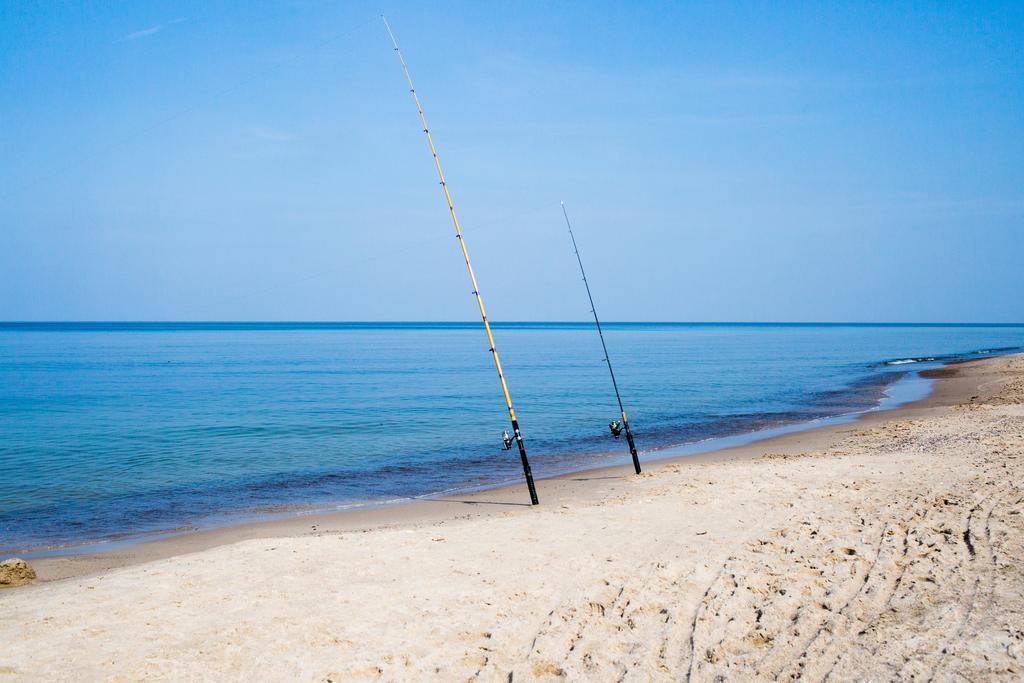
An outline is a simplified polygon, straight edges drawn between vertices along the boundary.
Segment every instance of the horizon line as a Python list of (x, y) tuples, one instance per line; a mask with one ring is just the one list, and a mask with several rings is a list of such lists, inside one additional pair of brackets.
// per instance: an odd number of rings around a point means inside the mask
[[(25, 320), (0, 320), (0, 325), (172, 325), (176, 324), (191, 325), (398, 325), (482, 325), (479, 320), (275, 320), (164, 319), (93, 319), (61, 320), (29, 319)], [(601, 324), (616, 325), (776, 325), (884, 326), (991, 326), (1024, 327), (1024, 322), (980, 321), (887, 321), (883, 320), (867, 321), (760, 320), (752, 321), (725, 320), (680, 321), (664, 320), (611, 320)], [(490, 322), (496, 325), (594, 325), (591, 320), (507, 320)]]

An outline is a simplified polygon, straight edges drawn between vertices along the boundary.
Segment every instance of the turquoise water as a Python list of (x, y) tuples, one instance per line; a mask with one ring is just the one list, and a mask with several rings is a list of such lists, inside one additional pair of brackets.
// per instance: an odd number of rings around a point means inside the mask
[[(228, 522), (273, 511), (346, 507), (520, 480), (519, 457), (500, 449), (507, 416), (479, 324), (26, 324), (0, 323), (0, 555)], [(934, 359), (1004, 351), (1024, 346), (1024, 326), (943, 326), (608, 324), (608, 344), (643, 458), (671, 447), (869, 409), (877, 405), (892, 381)], [(498, 324), (495, 332), (535, 473), (540, 476), (629, 460), (624, 443), (610, 438), (606, 423), (618, 413), (597, 337), (589, 324)]]

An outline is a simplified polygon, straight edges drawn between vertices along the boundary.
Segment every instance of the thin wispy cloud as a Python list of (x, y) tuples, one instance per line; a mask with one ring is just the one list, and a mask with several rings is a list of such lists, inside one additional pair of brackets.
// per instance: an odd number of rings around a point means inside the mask
[(118, 42), (124, 42), (133, 41), (153, 35), (161, 31), (170, 26), (184, 22), (187, 18), (176, 18), (176, 19), (144, 29), (130, 33), (122, 37)]
[(295, 140), (296, 136), (292, 133), (287, 131), (263, 126), (255, 126), (249, 128), (247, 132), (253, 137), (265, 141), (282, 142)]

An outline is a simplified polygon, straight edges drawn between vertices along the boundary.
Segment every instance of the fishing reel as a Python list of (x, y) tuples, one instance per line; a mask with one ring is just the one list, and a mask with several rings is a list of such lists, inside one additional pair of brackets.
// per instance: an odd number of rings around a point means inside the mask
[(621, 421), (617, 420), (613, 420), (609, 422), (609, 428), (613, 438), (618, 439), (622, 433), (623, 427)]
[(513, 438), (509, 434), (507, 430), (504, 430), (502, 436), (503, 446), (502, 450), (507, 451), (511, 450), (513, 442)]

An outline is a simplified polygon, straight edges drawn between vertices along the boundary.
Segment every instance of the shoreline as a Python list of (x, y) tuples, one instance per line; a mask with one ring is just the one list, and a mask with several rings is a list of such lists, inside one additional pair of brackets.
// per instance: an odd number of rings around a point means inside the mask
[[(245, 540), (305, 536), (441, 523), (451, 520), (491, 517), (514, 509), (528, 509), (525, 483), (515, 483), (445, 495), (408, 499), (339, 510), (295, 512), (206, 528), (160, 532), (121, 540), (94, 542), (41, 553), (27, 553), (16, 556), (30, 559), (42, 583), (86, 576), (214, 548)], [(759, 458), (768, 450), (785, 453), (806, 450), (843, 432), (962, 402), (971, 391), (969, 378), (960, 377), (957, 368), (996, 361), (1016, 354), (948, 361), (933, 369), (907, 371), (932, 382), (927, 396), (885, 409), (884, 403), (868, 410), (674, 446), (649, 451), (657, 456), (643, 461), (644, 476), (672, 466)], [(537, 480), (541, 495), (541, 506), (596, 501), (597, 496), (587, 482), (618, 480), (622, 483), (635, 476), (631, 464), (626, 463), (581, 469)], [(766, 436), (757, 436), (766, 432), (780, 432)], [(906, 379), (906, 374), (888, 386)]]
[(113, 679), (280, 680), (830, 680), (1017, 680), (1024, 669), (1024, 514), (1024, 353), (935, 369), (933, 394), (921, 401), (847, 423), (789, 434), (747, 445), (650, 464), (641, 476), (614, 467), (543, 481), (541, 506), (524, 504), (522, 485), (450, 499), (189, 536), (134, 547), (119, 557), (102, 556), (110, 570), (81, 560), (74, 579), (40, 582), (0, 592), (0, 673), (17, 680)]
[[(102, 538), (49, 547), (35, 547), (15, 549), (0, 549), (0, 559), (16, 557), (36, 562), (51, 558), (101, 554), (131, 547), (138, 544), (164, 541), (185, 535), (221, 531), (244, 525), (259, 525), (318, 516), (325, 516), (409, 505), (421, 502), (460, 498), (513, 487), (519, 483), (519, 477), (504, 481), (495, 481), (476, 486), (456, 486), (448, 490), (376, 501), (357, 502), (296, 504), (225, 512), (218, 521), (189, 523), (174, 527), (116, 534)], [(904, 369), (891, 371), (892, 378), (874, 377), (872, 383), (882, 387), (875, 406), (795, 421), (785, 421), (776, 425), (717, 435), (681, 443), (657, 445), (641, 451), (642, 463), (657, 463), (756, 443), (788, 434), (852, 422), (869, 413), (889, 411), (928, 397), (933, 382), (921, 374), (929, 370)], [(555, 480), (594, 471), (631, 466), (630, 458), (618, 451), (588, 451), (585, 458), (566, 469), (536, 477), (536, 481)], [(964, 360), (919, 359), (912, 362), (941, 367), (952, 362), (967, 362), (995, 356), (985, 356), (980, 358)], [(888, 392), (907, 383), (911, 386), (900, 390), (909, 395), (894, 397)], [(912, 384), (928, 383), (923, 392)]]

